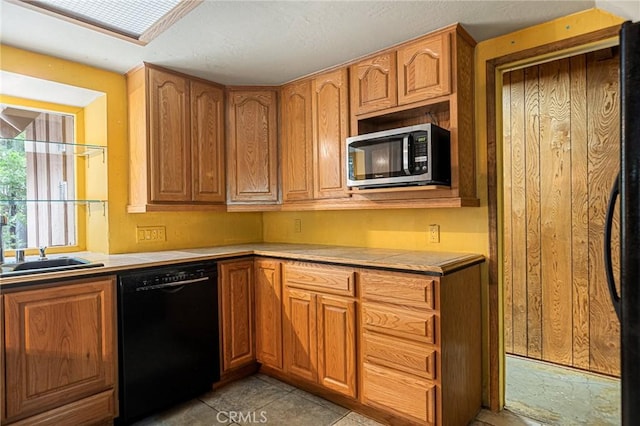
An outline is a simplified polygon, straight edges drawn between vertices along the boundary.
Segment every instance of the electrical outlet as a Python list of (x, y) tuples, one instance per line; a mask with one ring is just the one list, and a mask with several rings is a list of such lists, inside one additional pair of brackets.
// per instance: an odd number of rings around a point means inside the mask
[(138, 243), (143, 242), (157, 242), (166, 241), (166, 228), (163, 226), (137, 226), (136, 229), (136, 240)]
[(429, 224), (429, 242), (432, 243), (439, 243), (440, 241), (440, 232), (439, 225), (435, 224), (431, 224), (430, 226)]
[(294, 219), (294, 233), (301, 233), (301, 219)]

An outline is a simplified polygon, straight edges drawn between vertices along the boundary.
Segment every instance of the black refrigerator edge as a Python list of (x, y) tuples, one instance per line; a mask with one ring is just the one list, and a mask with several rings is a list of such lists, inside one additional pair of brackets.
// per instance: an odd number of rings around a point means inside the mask
[[(605, 230), (605, 266), (610, 293), (616, 313), (620, 321), (621, 351), (621, 420), (623, 426), (627, 426), (640, 424), (640, 23), (625, 22), (620, 29), (620, 100), (621, 128), (620, 173), (611, 192)], [(616, 290), (611, 259), (611, 227), (616, 199), (620, 195), (620, 294)]]

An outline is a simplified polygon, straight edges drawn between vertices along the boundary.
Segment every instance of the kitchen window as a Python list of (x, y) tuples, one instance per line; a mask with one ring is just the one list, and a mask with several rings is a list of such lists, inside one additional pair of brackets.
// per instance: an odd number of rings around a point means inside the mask
[(68, 201), (76, 199), (76, 159), (72, 145), (75, 141), (75, 119), (73, 115), (23, 109), (2, 105), (0, 115), (0, 132), (3, 140), (0, 146), (0, 214), (8, 217), (8, 225), (3, 228), (5, 249), (32, 248), (42, 246), (72, 246), (77, 244), (76, 204)]

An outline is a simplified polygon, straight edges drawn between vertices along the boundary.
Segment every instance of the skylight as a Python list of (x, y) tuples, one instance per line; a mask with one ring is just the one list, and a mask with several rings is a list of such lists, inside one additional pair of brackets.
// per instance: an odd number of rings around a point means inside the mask
[(142, 44), (147, 43), (203, 1), (201, 0), (19, 0), (20, 3), (40, 11), (95, 29), (108, 33)]

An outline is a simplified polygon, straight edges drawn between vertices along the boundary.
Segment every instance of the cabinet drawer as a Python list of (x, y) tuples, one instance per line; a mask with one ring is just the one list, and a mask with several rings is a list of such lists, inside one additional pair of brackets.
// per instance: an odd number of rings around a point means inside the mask
[(421, 423), (431, 425), (436, 424), (436, 402), (437, 388), (435, 384), (426, 380), (369, 364), (363, 363), (362, 382), (363, 389), (362, 402), (367, 405), (383, 409)]
[(11, 424), (14, 426), (22, 425), (39, 426), (75, 425), (104, 424), (110, 424), (115, 416), (115, 399), (113, 390), (109, 390), (37, 415)]
[(433, 311), (417, 312), (386, 305), (380, 305), (369, 303), (362, 303), (362, 321), (364, 328), (386, 334), (393, 335), (432, 344), (436, 344), (436, 335), (435, 331), (436, 315)]
[(328, 293), (350, 296), (354, 296), (354, 271), (349, 268), (336, 267), (319, 264), (299, 263), (285, 263), (283, 266), (283, 278), (286, 286), (317, 290)]
[(432, 347), (413, 343), (408, 341), (395, 339), (387, 336), (377, 335), (370, 333), (363, 333), (362, 337), (362, 350), (364, 362), (380, 365), (433, 380), (437, 379), (436, 364), (437, 351)]
[(362, 296), (364, 299), (384, 301), (391, 303), (409, 304), (430, 309), (435, 309), (434, 296), (434, 278), (411, 274), (383, 272), (364, 271), (359, 274)]

